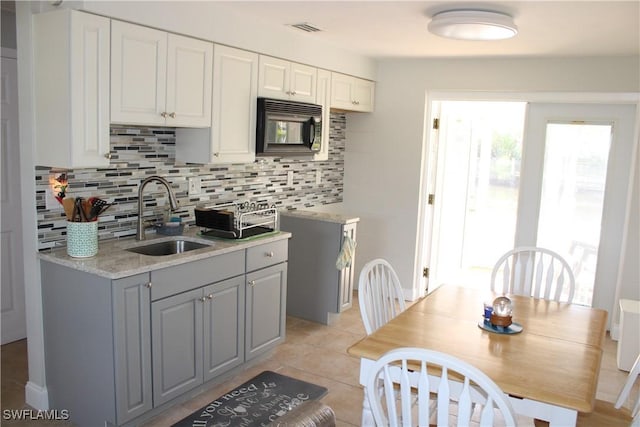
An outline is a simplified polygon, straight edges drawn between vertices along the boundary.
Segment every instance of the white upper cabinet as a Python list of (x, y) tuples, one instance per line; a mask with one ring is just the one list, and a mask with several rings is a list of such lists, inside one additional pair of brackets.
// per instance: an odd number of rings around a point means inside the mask
[(316, 103), (316, 93), (317, 69), (313, 67), (263, 55), (260, 55), (260, 66), (258, 92), (258, 96), (263, 97), (281, 99), (311, 103)]
[(111, 123), (184, 127), (207, 127), (211, 125), (211, 99), (213, 43), (168, 33), (145, 27), (113, 20), (112, 26), (111, 73)]
[(216, 44), (214, 48), (214, 57), (212, 111), (212, 125), (210, 129), (178, 129), (176, 136), (176, 160), (191, 163), (249, 163), (255, 160), (257, 94), (259, 54)]
[(68, 168), (101, 167), (109, 165), (109, 63), (110, 19), (67, 9), (34, 15), (34, 74), (36, 165)]
[(313, 159), (316, 161), (324, 161), (328, 160), (329, 141), (330, 123), (330, 112), (331, 90), (331, 72), (326, 70), (318, 69), (317, 88), (317, 103), (323, 106), (322, 115), (322, 137), (321, 148), (319, 152), (314, 154)]
[(374, 105), (374, 95), (375, 83), (371, 81), (333, 72), (331, 82), (331, 107), (333, 108), (351, 111), (368, 112), (372, 112)]

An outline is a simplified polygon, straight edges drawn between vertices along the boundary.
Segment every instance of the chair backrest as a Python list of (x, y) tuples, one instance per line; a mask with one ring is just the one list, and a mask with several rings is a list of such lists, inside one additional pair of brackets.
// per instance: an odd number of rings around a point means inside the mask
[(362, 318), (367, 334), (371, 333), (406, 309), (402, 289), (397, 275), (391, 265), (385, 259), (376, 259), (367, 263), (363, 268), (359, 277), (358, 293), (360, 310)]
[[(388, 352), (374, 363), (366, 375), (365, 390), (376, 426), (425, 426), (435, 423), (439, 426), (448, 426), (453, 424), (451, 417), (456, 416), (458, 426), (469, 426), (473, 415), (479, 411), (479, 425), (486, 426), (497, 424), (509, 426), (516, 426), (516, 416), (507, 396), (491, 379), (478, 369), (461, 360), (446, 354), (422, 348), (398, 348)], [(436, 405), (430, 405), (430, 396), (435, 395), (437, 401)], [(412, 407), (413, 401), (417, 401), (417, 408)]]
[[(629, 397), (632, 388), (637, 379), (640, 377), (640, 353), (630, 371), (626, 381), (620, 393), (614, 406), (616, 409), (620, 409)], [(635, 422), (640, 422), (640, 393), (639, 391), (636, 401), (632, 410), (631, 411), (631, 415)]]
[(530, 296), (541, 299), (560, 301), (571, 303), (573, 299), (575, 290), (575, 279), (571, 268), (565, 259), (555, 252), (548, 249), (535, 247), (518, 247), (507, 252), (497, 261), (493, 269), (491, 279), (491, 290), (501, 293)]

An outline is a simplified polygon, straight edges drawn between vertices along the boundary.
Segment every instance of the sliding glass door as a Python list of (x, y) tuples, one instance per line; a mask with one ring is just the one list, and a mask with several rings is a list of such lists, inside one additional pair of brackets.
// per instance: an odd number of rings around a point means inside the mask
[(488, 287), (492, 267), (500, 255), (515, 246), (543, 246), (559, 253), (572, 265), (577, 280), (576, 303), (611, 308), (617, 272), (630, 177), (635, 109), (634, 105), (556, 104), (446, 101), (440, 103), (440, 124), (432, 235), (428, 264), (431, 274), (429, 285), (430, 292), (442, 283), (456, 283), (483, 288)]

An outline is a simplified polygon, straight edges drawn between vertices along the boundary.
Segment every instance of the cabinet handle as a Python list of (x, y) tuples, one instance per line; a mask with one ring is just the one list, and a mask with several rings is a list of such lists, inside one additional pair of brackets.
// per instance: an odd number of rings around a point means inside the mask
[(200, 300), (198, 301), (204, 302), (208, 299), (206, 297), (202, 297), (197, 299)]
[(207, 297), (207, 299), (212, 300), (214, 297), (214, 295), (212, 294), (208, 294)]
[(112, 154), (110, 153), (106, 153), (104, 156), (106, 159), (111, 160), (112, 158)]
[(359, 101), (355, 101), (355, 104), (358, 105), (360, 104)]
[(288, 95), (291, 95), (292, 94), (291, 91), (286, 91), (287, 96)]
[(150, 288), (152, 287), (152, 282), (149, 282), (145, 284), (145, 287)]
[(173, 112), (169, 114), (169, 117), (172, 118), (176, 118), (176, 114), (177, 113)]
[(167, 117), (167, 113), (166, 112), (162, 112), (160, 115), (161, 115), (161, 117), (165, 118)]
[(297, 92), (293, 91), (292, 90), (291, 95), (295, 96), (297, 94), (295, 93)]
[(214, 153), (214, 157), (219, 157), (219, 153), (215, 152), (217, 153)]
[(249, 285), (253, 287), (253, 285), (254, 287), (256, 283), (255, 280), (251, 280), (250, 282), (249, 280)]
[(271, 258), (275, 255), (274, 254), (271, 250), (270, 252), (266, 252), (265, 255), (267, 257)]

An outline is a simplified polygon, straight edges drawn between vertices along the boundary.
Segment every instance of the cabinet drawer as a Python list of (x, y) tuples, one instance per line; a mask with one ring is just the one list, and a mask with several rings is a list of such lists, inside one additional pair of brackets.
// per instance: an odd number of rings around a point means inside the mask
[(253, 247), (247, 249), (247, 256), (246, 260), (247, 266), (247, 272), (256, 270), (283, 262), (287, 260), (288, 253), (287, 252), (288, 244), (287, 239), (275, 242), (269, 243)]
[(183, 292), (193, 289), (238, 275), (243, 274), (245, 263), (244, 251), (233, 252), (158, 270), (151, 272), (151, 298), (153, 301)]

